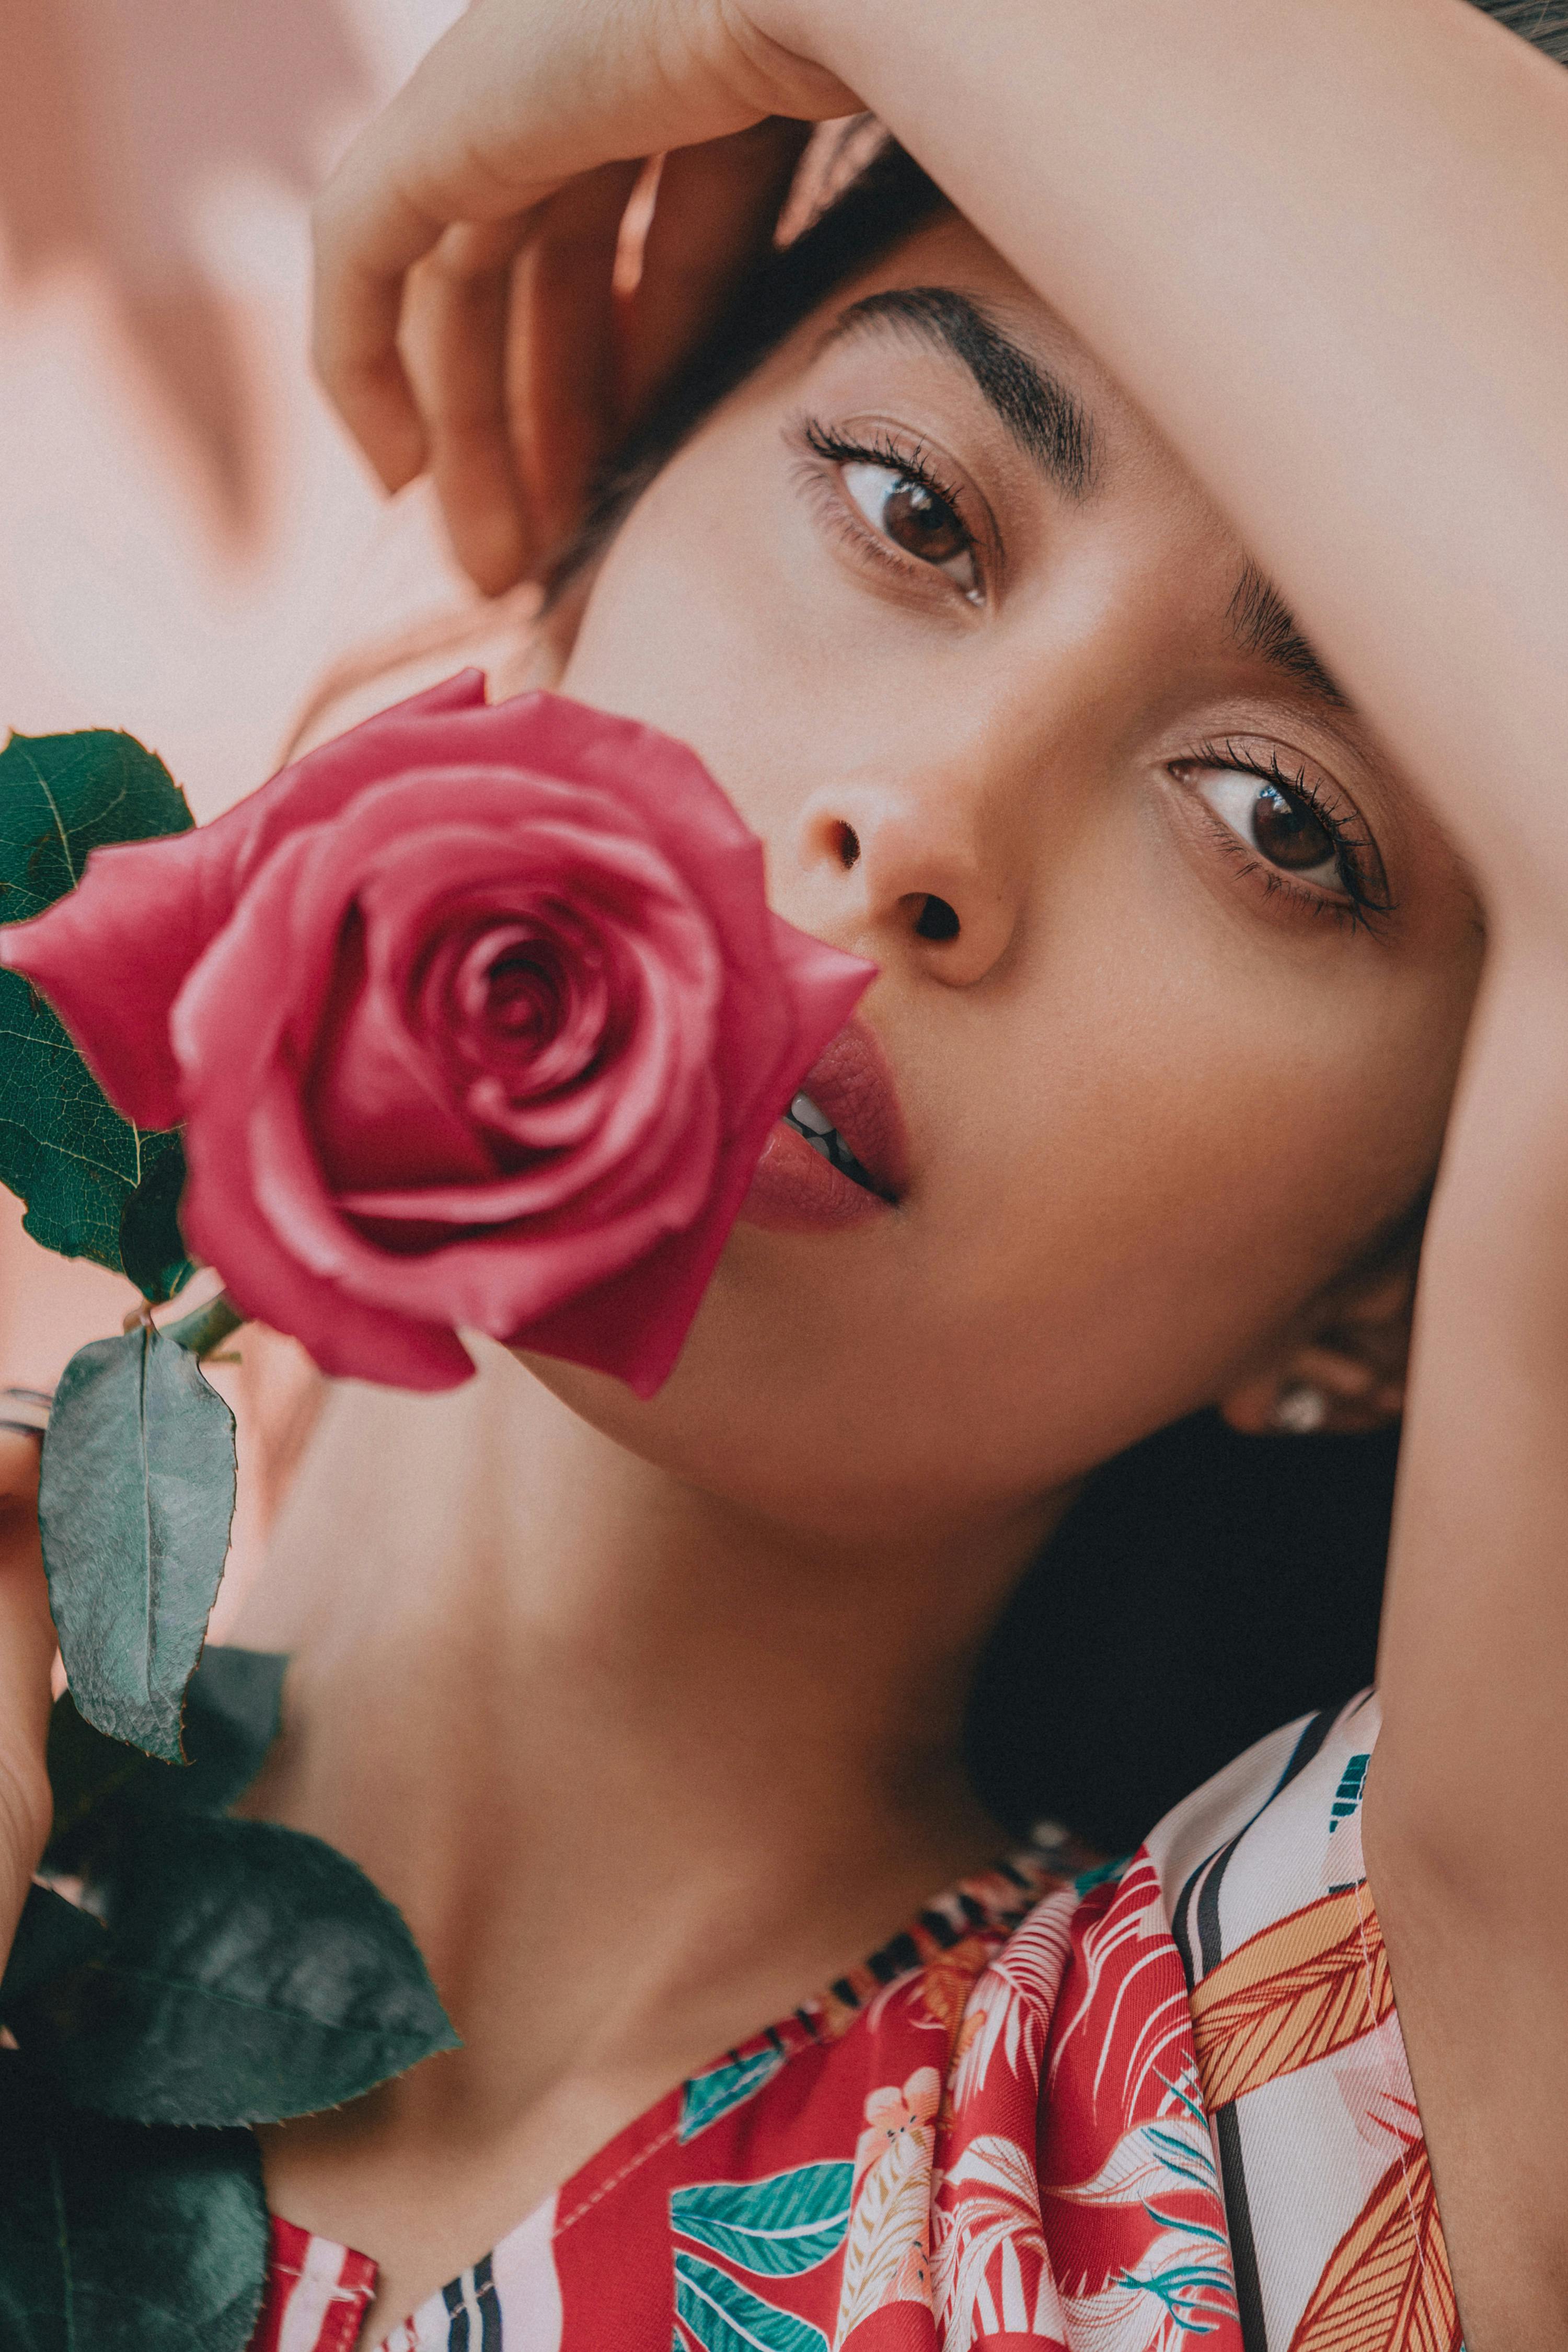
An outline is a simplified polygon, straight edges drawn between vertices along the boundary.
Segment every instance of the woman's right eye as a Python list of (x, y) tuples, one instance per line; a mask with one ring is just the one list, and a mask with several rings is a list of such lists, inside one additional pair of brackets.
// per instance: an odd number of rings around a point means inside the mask
[(840, 477), (845, 492), (870, 528), (907, 554), (948, 574), (971, 598), (979, 596), (980, 585), (971, 534), (952, 504), (927, 482), (887, 464), (854, 459), (840, 463)]

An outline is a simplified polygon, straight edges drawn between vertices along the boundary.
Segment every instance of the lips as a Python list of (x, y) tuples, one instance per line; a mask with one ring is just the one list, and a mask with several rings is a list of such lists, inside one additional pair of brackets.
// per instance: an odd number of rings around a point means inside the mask
[(908, 1179), (906, 1141), (890, 1069), (873, 1033), (861, 1021), (852, 1020), (831, 1042), (805, 1078), (801, 1090), (831, 1124), (870, 1180), (874, 1191), (895, 1202), (906, 1189)]
[(908, 1181), (906, 1141), (890, 1069), (872, 1031), (856, 1019), (837, 1035), (803, 1082), (787, 1115), (774, 1126), (742, 1212), (743, 1221), (780, 1231), (834, 1230), (882, 1218), (903, 1193)]

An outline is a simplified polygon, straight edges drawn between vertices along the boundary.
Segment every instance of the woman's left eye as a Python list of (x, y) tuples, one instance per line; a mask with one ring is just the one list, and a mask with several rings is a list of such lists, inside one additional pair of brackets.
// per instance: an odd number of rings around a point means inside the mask
[(950, 575), (971, 597), (980, 593), (972, 535), (951, 502), (931, 485), (892, 466), (854, 458), (839, 465), (844, 491), (869, 526), (905, 553)]
[(1346, 877), (1344, 850), (1334, 832), (1313, 810), (1307, 797), (1281, 781), (1235, 768), (1194, 766), (1191, 772), (1195, 791), (1218, 818), (1250, 849), (1282, 876), (1333, 892), (1347, 901), (1356, 896)]

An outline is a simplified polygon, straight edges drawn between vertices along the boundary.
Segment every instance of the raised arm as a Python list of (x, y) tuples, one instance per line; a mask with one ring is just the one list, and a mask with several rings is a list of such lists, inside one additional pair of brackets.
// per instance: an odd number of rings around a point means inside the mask
[[(643, 152), (734, 136), (767, 115), (873, 108), (1014, 266), (1085, 336), (1210, 489), (1468, 856), (1485, 900), (1491, 953), (1426, 1244), (1382, 1675), (1386, 1727), (1370, 1786), (1368, 1850), (1474, 2352), (1531, 2352), (1568, 2340), (1568, 1869), (1557, 1855), (1568, 1801), (1568, 74), (1460, 0), (479, 0), (348, 164), (321, 212), (320, 347), (325, 377), (389, 480), (432, 458), (450, 505), (469, 518), (515, 490), (503, 289), (517, 244)], [(441, 241), (408, 306), (418, 403), (393, 353), (405, 269)]]

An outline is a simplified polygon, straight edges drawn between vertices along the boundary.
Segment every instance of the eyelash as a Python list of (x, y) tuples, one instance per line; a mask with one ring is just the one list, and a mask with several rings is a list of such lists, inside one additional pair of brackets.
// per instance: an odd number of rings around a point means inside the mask
[[(963, 493), (937, 471), (921, 443), (900, 446), (889, 432), (878, 431), (865, 440), (846, 436), (809, 415), (795, 427), (800, 441), (817, 458), (835, 467), (858, 463), (883, 468), (921, 488), (949, 509), (963, 536), (965, 551), (979, 558), (979, 541), (963, 515)], [(933, 572), (916, 558), (899, 553), (843, 501), (836, 500), (832, 521), (849, 538), (907, 579), (911, 570)], [(812, 483), (820, 488), (822, 478), (815, 467), (806, 468)], [(967, 602), (978, 601), (960, 588)]]
[[(1303, 885), (1254, 853), (1215, 815), (1212, 822), (1223, 846), (1247, 877), (1256, 877), (1270, 897), (1282, 892), (1292, 905), (1363, 930), (1395, 912), (1375, 845), (1369, 835), (1356, 832), (1303, 771), (1289, 775), (1275, 751), (1261, 758), (1226, 742), (1204, 741), (1172, 768), (1211, 767), (1253, 775), (1306, 806), (1333, 843), (1346, 897), (1342, 899)], [(795, 436), (817, 460), (836, 467), (856, 463), (882, 467), (919, 486), (951, 509), (969, 552), (979, 555), (978, 541), (963, 518), (962, 492), (936, 470), (921, 442), (902, 446), (885, 430), (863, 438), (850, 437), (810, 416), (799, 420)], [(848, 540), (906, 579), (920, 560), (899, 553), (841, 499), (835, 497), (829, 520)], [(817, 467), (805, 468), (814, 488), (826, 488)]]
[(1173, 769), (1209, 767), (1253, 775), (1305, 805), (1333, 842), (1347, 898), (1342, 899), (1306, 887), (1255, 854), (1217, 815), (1212, 819), (1223, 846), (1247, 876), (1257, 876), (1269, 895), (1282, 891), (1291, 902), (1312, 913), (1365, 929), (1395, 912), (1374, 843), (1367, 834), (1355, 832), (1303, 771), (1290, 776), (1282, 766), (1277, 751), (1263, 757), (1238, 751), (1234, 744), (1205, 741), (1173, 765)]

